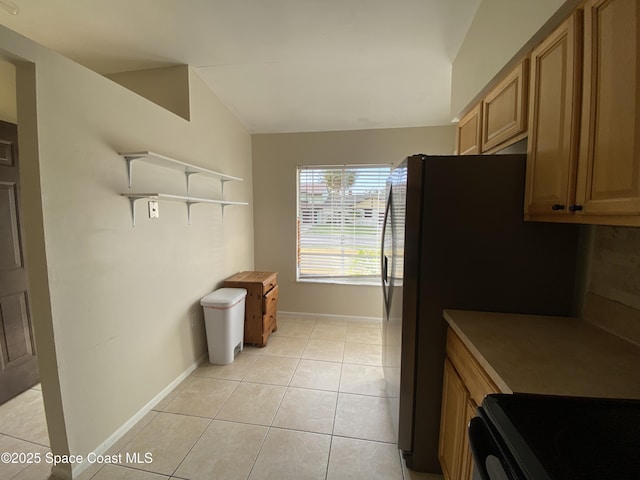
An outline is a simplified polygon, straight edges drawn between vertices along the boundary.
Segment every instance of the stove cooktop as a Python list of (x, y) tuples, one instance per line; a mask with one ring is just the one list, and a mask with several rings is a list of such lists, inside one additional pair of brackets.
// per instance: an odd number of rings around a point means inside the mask
[(549, 478), (553, 480), (640, 480), (640, 400), (600, 399), (522, 394), (497, 394), (486, 397), (482, 405), (482, 409), (521, 469), (534, 478)]

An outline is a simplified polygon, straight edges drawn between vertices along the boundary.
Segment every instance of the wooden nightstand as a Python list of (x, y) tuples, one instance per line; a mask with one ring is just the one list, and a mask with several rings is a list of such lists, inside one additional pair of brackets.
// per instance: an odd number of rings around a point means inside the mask
[(225, 280), (224, 287), (243, 288), (247, 290), (245, 306), (244, 343), (262, 347), (266, 346), (269, 335), (277, 330), (277, 305), (278, 295), (277, 272), (244, 271), (236, 274)]

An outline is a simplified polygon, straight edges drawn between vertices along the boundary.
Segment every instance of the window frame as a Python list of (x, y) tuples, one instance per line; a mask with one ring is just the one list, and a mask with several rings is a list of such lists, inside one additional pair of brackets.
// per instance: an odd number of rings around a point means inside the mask
[[(387, 180), (392, 167), (388, 162), (380, 164), (304, 164), (296, 166), (296, 247), (295, 270), (296, 282), (303, 283), (349, 285), (365, 286), (380, 286), (380, 255), (382, 231), (386, 201)], [(375, 184), (377, 193), (370, 209), (357, 206), (358, 201), (352, 204), (354, 209), (351, 215), (344, 213), (344, 203), (341, 207), (341, 231), (339, 235), (344, 238), (345, 218), (353, 220), (354, 230), (359, 219), (357, 212), (362, 209), (363, 224), (375, 228), (375, 241), (361, 246), (372, 247), (375, 251), (375, 273), (366, 275), (362, 274), (350, 275), (314, 275), (307, 273), (301, 273), (301, 240), (301, 229), (302, 225), (317, 226), (329, 225), (321, 223), (316, 223), (316, 214), (321, 212), (322, 208), (316, 209), (316, 205), (322, 205), (326, 203), (309, 203), (311, 210), (305, 213), (302, 209), (302, 171), (318, 170), (318, 176), (326, 174), (321, 170), (356, 170), (365, 170), (376, 169), (382, 171), (377, 175), (383, 177)], [(346, 259), (354, 259), (359, 257), (346, 255), (341, 251), (340, 256), (340, 263), (344, 264)], [(355, 199), (359, 195), (364, 195), (365, 191), (356, 187), (352, 193)], [(307, 194), (312, 196), (316, 193), (316, 183), (309, 183), (311, 190)], [(328, 197), (332, 194), (325, 190), (322, 194)], [(346, 236), (352, 238), (358, 234), (354, 233)], [(304, 218), (309, 219), (311, 214), (311, 221), (305, 223)]]

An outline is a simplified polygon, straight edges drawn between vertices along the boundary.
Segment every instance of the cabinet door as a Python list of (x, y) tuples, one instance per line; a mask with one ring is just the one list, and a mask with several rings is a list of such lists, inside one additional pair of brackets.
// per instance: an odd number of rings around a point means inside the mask
[(525, 59), (484, 98), (482, 104), (482, 141), (481, 150), (485, 152), (497, 146), (506, 146), (526, 135), (526, 129), (527, 119), (526, 115), (527, 83), (527, 59)]
[(460, 478), (463, 480), (472, 480), (473, 470), (473, 460), (468, 435), (468, 426), (471, 419), (476, 416), (477, 406), (470, 398), (467, 403), (464, 427), (464, 435), (461, 456), (461, 473)]
[(640, 100), (638, 78), (640, 70), (640, 54), (638, 30), (639, 0), (590, 0), (585, 3), (585, 34), (583, 111), (581, 127), (580, 160), (578, 168), (577, 203), (583, 214), (640, 214)]
[(439, 459), (445, 480), (460, 480), (463, 466), (463, 450), (466, 440), (466, 427), (467, 407), (469, 396), (461, 379), (448, 359), (446, 359), (444, 371), (443, 392), (439, 449)]
[(580, 105), (581, 59), (580, 55), (581, 15), (576, 13), (548, 37), (532, 52), (530, 61), (529, 130), (525, 203), (525, 212), (530, 215), (568, 214), (575, 197), (576, 166), (578, 151), (578, 128)]
[(460, 120), (457, 127), (458, 139), (457, 151), (459, 155), (464, 155), (481, 154), (481, 104), (479, 103)]
[(497, 387), (488, 375), (486, 371), (478, 362), (451, 328), (447, 331), (446, 350), (448, 359), (457, 373), (464, 385), (469, 397), (478, 405), (481, 404), (486, 395), (500, 392), (499, 388)]

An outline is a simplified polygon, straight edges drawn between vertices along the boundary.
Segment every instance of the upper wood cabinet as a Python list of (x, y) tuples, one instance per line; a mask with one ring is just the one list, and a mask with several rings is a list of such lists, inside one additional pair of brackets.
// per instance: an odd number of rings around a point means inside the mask
[(585, 23), (583, 104), (576, 204), (581, 209), (580, 214), (635, 215), (640, 214), (640, 97), (638, 93), (640, 69), (639, 26), (640, 2), (636, 0), (590, 0), (585, 3), (584, 17)]
[(525, 137), (527, 133), (527, 98), (528, 94), (527, 87), (528, 81), (527, 70), (528, 60), (524, 59), (499, 83), (482, 99), (481, 151), (486, 152), (500, 146), (504, 146)]
[(481, 154), (481, 105), (479, 102), (475, 107), (466, 114), (458, 123), (457, 136), (457, 151), (459, 155), (464, 155)]
[(530, 215), (566, 215), (574, 201), (576, 188), (576, 167), (578, 152), (579, 118), (580, 110), (581, 48), (582, 19), (580, 12), (576, 12), (536, 48), (531, 52), (530, 61), (529, 129), (525, 205), (525, 211)]
[(579, 10), (534, 50), (531, 56), (531, 95), (530, 129), (525, 206), (526, 219), (617, 225), (640, 226), (640, 141), (640, 96), (638, 92), (640, 85), (640, 25), (638, 20), (640, 0), (586, 0), (583, 11)]
[(481, 101), (465, 114), (457, 124), (457, 151), (459, 155), (490, 153), (503, 149), (527, 136), (527, 120), (526, 116), (528, 91), (527, 92), (528, 79), (527, 70), (528, 60), (524, 59), (505, 77), (488, 92)]

